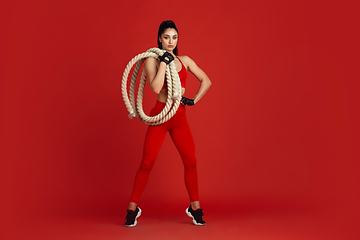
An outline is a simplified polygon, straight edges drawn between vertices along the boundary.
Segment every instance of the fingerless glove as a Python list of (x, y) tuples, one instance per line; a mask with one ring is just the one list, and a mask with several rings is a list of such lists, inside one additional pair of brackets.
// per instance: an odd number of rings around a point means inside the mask
[(187, 97), (182, 97), (181, 102), (183, 104), (186, 106), (193, 106), (195, 104), (193, 99), (185, 98)]

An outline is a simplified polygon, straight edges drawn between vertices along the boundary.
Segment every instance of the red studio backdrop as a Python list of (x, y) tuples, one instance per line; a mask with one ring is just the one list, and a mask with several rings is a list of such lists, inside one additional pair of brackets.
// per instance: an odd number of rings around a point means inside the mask
[[(1, 4), (2, 37), (0, 154), (1, 160), (1, 228), (4, 232), (39, 216), (53, 216), (93, 213), (115, 213), (122, 219), (129, 200), (135, 175), (141, 160), (146, 125), (135, 119), (130, 120), (120, 92), (122, 74), (128, 62), (136, 55), (156, 46), (156, 38), (159, 24), (164, 20), (173, 19), (179, 30), (179, 55), (189, 55), (207, 74), (213, 83), (207, 94), (196, 106), (187, 108), (187, 116), (195, 140), (201, 203), (209, 212), (232, 207), (241, 213), (266, 209), (276, 211), (287, 209), (306, 211), (324, 216), (324, 230), (329, 229), (329, 236), (338, 234), (353, 239), (359, 214), (359, 144), (360, 140), (359, 109), (359, 1), (196, 1), (184, 0), (179, 2), (146, 1), (11, 1)], [(167, 135), (139, 204), (148, 208), (168, 207), (185, 208), (189, 203), (183, 179), (183, 167), (179, 153)], [(147, 114), (156, 102), (156, 96), (146, 85), (144, 109)], [(200, 83), (189, 73), (186, 96), (193, 97)]]

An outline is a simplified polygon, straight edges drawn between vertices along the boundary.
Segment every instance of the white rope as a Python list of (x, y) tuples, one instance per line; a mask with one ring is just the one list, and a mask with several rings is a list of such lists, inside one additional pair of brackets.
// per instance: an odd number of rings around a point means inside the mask
[[(146, 75), (143, 68), (139, 85), (137, 97), (135, 103), (135, 86), (138, 74), (140, 69), (146, 58), (151, 57), (157, 58), (163, 55), (165, 51), (158, 48), (149, 48), (146, 52), (139, 54), (132, 59), (128, 64), (125, 69), (123, 74), (121, 88), (122, 96), (126, 107), (129, 113), (129, 118), (131, 119), (136, 116), (140, 120), (146, 124), (151, 125), (158, 125), (163, 123), (169, 120), (176, 112), (179, 106), (181, 98), (181, 88), (180, 79), (177, 71), (175, 65), (174, 61), (167, 65), (165, 74), (166, 74), (168, 94), (165, 107), (158, 115), (151, 117), (146, 115), (143, 110), (143, 106), (142, 106), (144, 90), (146, 82)], [(127, 81), (130, 71), (135, 64), (137, 63), (134, 69), (131, 80), (130, 85), (129, 91), (130, 99), (127, 93)]]

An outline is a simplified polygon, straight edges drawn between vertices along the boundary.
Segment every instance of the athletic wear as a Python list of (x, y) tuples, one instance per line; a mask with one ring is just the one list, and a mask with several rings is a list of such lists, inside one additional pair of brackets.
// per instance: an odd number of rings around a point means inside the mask
[[(143, 156), (141, 164), (136, 176), (131, 198), (131, 202), (137, 203), (147, 183), (151, 170), (153, 167), (159, 151), (167, 132), (169, 132), (174, 143), (181, 156), (185, 170), (184, 172), (185, 184), (189, 195), (190, 201), (199, 201), (197, 172), (194, 141), (186, 117), (186, 110), (184, 105), (180, 104), (177, 111), (171, 119), (162, 124), (154, 126), (148, 126), (143, 151)], [(154, 116), (158, 114), (162, 111), (166, 104), (157, 100), (155, 107), (150, 111), (150, 116)], [(187, 74), (184, 64), (179, 72), (180, 80), (185, 86)]]
[[(196, 165), (195, 148), (194, 142), (186, 116), (186, 110), (184, 105), (180, 104), (178, 110), (170, 120), (162, 124), (154, 126), (149, 126), (145, 138), (145, 142), (143, 152), (143, 156), (141, 164), (136, 176), (131, 199), (131, 202), (137, 203), (147, 183), (150, 172), (153, 167), (159, 151), (167, 132), (169, 132), (174, 143), (181, 156), (185, 170), (185, 184), (189, 195), (190, 201), (199, 201), (198, 188), (198, 182)], [(156, 106), (151, 111), (149, 116), (154, 116), (161, 112), (165, 105), (163, 102), (157, 101)]]
[[(186, 84), (187, 72), (185, 67), (181, 60), (177, 57), (181, 63), (182, 67), (180, 71), (178, 72), (180, 79), (182, 89), (183, 88), (187, 87), (186, 86)], [(162, 88), (165, 89), (167, 88), (167, 81), (165, 76), (165, 79), (164, 84)]]
[(137, 225), (137, 218), (140, 217), (141, 213), (141, 209), (137, 207), (135, 211), (129, 210), (127, 210), (127, 214), (125, 218), (125, 221), (124, 226), (129, 227), (133, 227)]
[(193, 219), (193, 223), (196, 225), (206, 225), (206, 223), (202, 218), (202, 216), (204, 216), (203, 212), (202, 214), (202, 209), (197, 209), (195, 212), (192, 208), (190, 204), (190, 207), (185, 210), (186, 214)]

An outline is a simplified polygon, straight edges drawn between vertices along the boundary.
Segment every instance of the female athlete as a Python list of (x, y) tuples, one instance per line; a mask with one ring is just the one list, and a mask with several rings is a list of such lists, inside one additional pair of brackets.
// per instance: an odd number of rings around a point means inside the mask
[[(124, 225), (128, 227), (133, 227), (137, 225), (137, 219), (141, 214), (141, 210), (137, 205), (139, 199), (147, 183), (151, 169), (152, 169), (159, 151), (167, 132), (169, 132), (174, 143), (181, 156), (185, 170), (185, 183), (190, 199), (190, 205), (185, 211), (188, 216), (192, 218), (195, 225), (204, 225), (206, 224), (202, 217), (203, 215), (200, 205), (198, 189), (198, 182), (194, 141), (186, 117), (186, 107), (195, 105), (206, 93), (212, 83), (206, 74), (196, 64), (191, 58), (185, 55), (178, 56), (178, 42), (179, 34), (174, 22), (170, 20), (161, 23), (159, 29), (157, 42), (160, 49), (166, 50), (163, 56), (158, 59), (150, 57), (145, 61), (144, 69), (150, 86), (152, 90), (157, 96), (157, 101), (155, 107), (150, 111), (150, 116), (154, 116), (161, 112), (165, 105), (167, 98), (167, 90), (165, 76), (166, 65), (174, 61), (177, 70), (179, 75), (182, 89), (182, 96), (181, 103), (177, 111), (171, 119), (162, 124), (154, 126), (148, 126), (144, 146), (142, 162), (136, 176), (129, 206), (127, 212)], [(184, 97), (187, 74), (190, 71), (201, 83), (197, 92), (192, 99)]]

